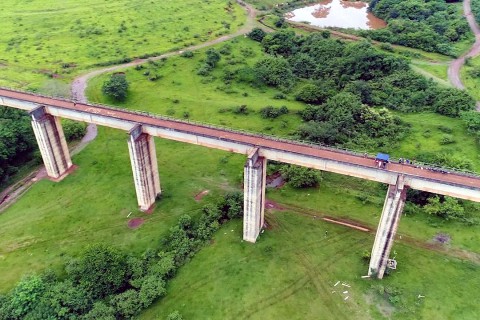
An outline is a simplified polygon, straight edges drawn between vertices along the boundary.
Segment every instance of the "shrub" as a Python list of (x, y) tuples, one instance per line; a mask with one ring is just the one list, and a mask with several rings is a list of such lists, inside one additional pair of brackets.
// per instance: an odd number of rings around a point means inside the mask
[(444, 145), (448, 144), (452, 144), (456, 142), (453, 137), (453, 136), (449, 134), (444, 134), (446, 135), (443, 135), (440, 141), (440, 144)]
[(266, 34), (267, 33), (263, 30), (259, 28), (254, 28), (249, 34), (248, 32), (248, 37), (253, 40), (259, 42), (261, 42), (265, 36)]
[(67, 141), (79, 140), (85, 135), (87, 126), (85, 123), (64, 119), (62, 125), (65, 137)]
[(195, 55), (194, 54), (192, 51), (186, 50), (187, 51), (183, 51), (180, 56), (186, 58), (191, 58)]
[(266, 119), (271, 118), (271, 119), (276, 118), (284, 114), (287, 114), (288, 112), (288, 108), (285, 106), (279, 107), (281, 108), (276, 108), (272, 106), (268, 106), (261, 109), (260, 110), (261, 117)]
[(127, 82), (125, 74), (118, 73), (112, 75), (109, 80), (105, 81), (102, 87), (102, 92), (107, 95), (118, 101), (122, 101), (126, 99), (129, 85), (129, 83)]
[(241, 105), (233, 108), (232, 112), (235, 114), (244, 115), (248, 115), (249, 111), (247, 106), (245, 105)]
[(317, 186), (321, 180), (321, 176), (320, 171), (308, 168), (291, 165), (286, 165), (281, 167), (280, 171), (285, 180), (294, 188), (304, 188)]
[(171, 313), (167, 316), (166, 320), (167, 319), (168, 320), (183, 320), (183, 318), (179, 312), (180, 311), (175, 311)]

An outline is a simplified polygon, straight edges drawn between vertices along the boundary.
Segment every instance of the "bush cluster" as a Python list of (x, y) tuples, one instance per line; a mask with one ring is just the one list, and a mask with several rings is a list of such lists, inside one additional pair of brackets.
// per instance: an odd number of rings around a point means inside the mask
[(440, 53), (448, 55), (454, 55), (452, 44), (460, 40), (464, 39), (469, 31), (469, 27), (467, 21), (457, 13), (457, 7), (447, 5), (446, 0), (432, 0), (428, 1), (420, 0), (406, 0), (402, 1), (394, 0), (372, 0), (369, 6), (369, 10), (379, 17), (388, 22), (388, 28), (362, 32), (364, 36), (369, 36), (373, 39), (378, 41), (398, 44), (410, 47), (417, 48), (427, 51)]

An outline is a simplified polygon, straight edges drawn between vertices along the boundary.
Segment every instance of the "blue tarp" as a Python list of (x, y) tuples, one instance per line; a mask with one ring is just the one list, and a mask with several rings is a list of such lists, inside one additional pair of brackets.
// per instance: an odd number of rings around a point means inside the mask
[(388, 154), (378, 153), (375, 159), (380, 161), (389, 162), (389, 158), (390, 156)]

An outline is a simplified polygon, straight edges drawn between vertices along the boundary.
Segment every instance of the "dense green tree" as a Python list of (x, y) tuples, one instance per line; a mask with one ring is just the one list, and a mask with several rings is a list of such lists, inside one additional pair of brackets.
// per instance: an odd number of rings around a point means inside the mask
[(66, 269), (67, 273), (74, 283), (78, 285), (90, 295), (93, 299), (101, 298), (114, 293), (121, 288), (126, 285), (127, 276), (130, 272), (127, 268), (127, 258), (117, 250), (101, 244), (97, 244), (89, 247), (80, 259), (71, 260), (67, 265)]
[(291, 86), (293, 81), (293, 74), (290, 66), (287, 60), (281, 57), (267, 57), (258, 61), (255, 65), (256, 74), (259, 80), (266, 84), (266, 85), (284, 88), (287, 88)]
[(27, 317), (27, 319), (54, 319), (65, 320), (72, 319), (81, 315), (88, 311), (90, 308), (92, 303), (87, 294), (82, 288), (75, 287), (71, 281), (67, 280), (61, 282), (57, 282), (45, 290), (39, 302), (31, 313)]
[(127, 96), (129, 84), (124, 73), (116, 73), (111, 75), (111, 77), (106, 81), (104, 83), (102, 87), (102, 91), (105, 95), (109, 96), (118, 101), (124, 101)]
[(3, 298), (3, 305), (0, 312), (1, 319), (24, 319), (26, 315), (34, 309), (39, 302), (46, 288), (44, 281), (40, 276), (35, 275), (31, 275), (25, 277), (18, 283), (7, 297), (7, 299)]
[(218, 51), (213, 48), (211, 48), (206, 51), (206, 59), (205, 63), (213, 69), (217, 64), (220, 61), (221, 57), (220, 53), (216, 52)]
[(318, 185), (321, 180), (321, 175), (320, 171), (308, 168), (298, 166), (290, 165), (283, 165), (280, 170), (282, 176), (292, 187), (297, 188), (301, 188), (314, 187)]
[(78, 140), (82, 138), (85, 135), (86, 131), (86, 124), (82, 122), (79, 122), (66, 119), (66, 120), (62, 121), (62, 126), (66, 140), (69, 141)]
[(427, 1), (421, 0), (374, 0), (370, 2), (369, 9), (377, 16), (388, 21), (388, 28), (368, 31), (363, 31), (362, 34), (379, 41), (393, 43), (449, 55), (453, 55), (452, 48), (452, 43), (463, 39), (469, 31), (468, 25), (465, 19), (458, 15), (456, 8), (451, 6), (447, 6), (444, 0), (431, 0)]
[(253, 28), (251, 32), (249, 34), (248, 32), (248, 37), (253, 40), (258, 42), (262, 42), (263, 38), (265, 37), (266, 33), (265, 31), (259, 28)]
[(29, 116), (24, 111), (12, 108), (0, 107), (0, 183), (4, 182), (8, 177), (16, 173), (19, 166), (32, 159), (34, 150), (36, 149), (36, 143), (31, 125)]
[(428, 204), (424, 206), (424, 210), (429, 214), (438, 216), (446, 220), (463, 219), (465, 215), (464, 209), (458, 202), (455, 198), (445, 196), (442, 200), (439, 196), (435, 196), (428, 199)]
[(297, 46), (295, 40), (296, 39), (294, 31), (288, 30), (290, 31), (282, 31), (268, 34), (263, 38), (262, 42), (265, 52), (274, 55), (279, 55), (285, 57), (289, 56), (297, 51)]
[(93, 308), (81, 319), (88, 320), (116, 320), (115, 313), (115, 308), (109, 305), (102, 301), (98, 301), (94, 303)]
[(452, 88), (437, 88), (437, 94), (435, 103), (433, 107), (436, 112), (444, 115), (456, 117), (459, 116), (462, 111), (467, 111), (475, 109), (475, 101), (467, 92), (459, 90)]
[(138, 290), (130, 289), (119, 294), (113, 295), (110, 299), (110, 305), (115, 309), (116, 319), (129, 319), (140, 312), (143, 308)]

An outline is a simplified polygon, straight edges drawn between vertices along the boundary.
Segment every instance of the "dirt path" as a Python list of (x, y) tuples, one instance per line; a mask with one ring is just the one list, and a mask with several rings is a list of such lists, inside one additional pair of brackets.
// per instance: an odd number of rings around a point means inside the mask
[[(464, 0), (463, 3), (464, 14), (473, 33), (475, 37), (475, 42), (471, 48), (467, 53), (452, 61), (449, 66), (448, 71), (448, 77), (452, 85), (457, 88), (461, 89), (465, 89), (460, 77), (460, 68), (464, 65), (466, 57), (475, 57), (480, 54), (480, 28), (475, 20), (475, 18), (471, 11), (471, 0)], [(477, 111), (480, 111), (480, 102), (477, 102)]]
[[(439, 243), (433, 243), (418, 239), (398, 232), (394, 241), (417, 247), (449, 256), (472, 262), (480, 266), (480, 253), (466, 250), (459, 248), (443, 245)], [(376, 227), (357, 220), (349, 219), (351, 218), (332, 217), (312, 209), (309, 209), (289, 204), (282, 203), (278, 205), (281, 206), (283, 210), (288, 210), (295, 213), (310, 217), (316, 220), (322, 220), (331, 223), (342, 225), (348, 228), (354, 229), (362, 232), (366, 232), (376, 235)]]

